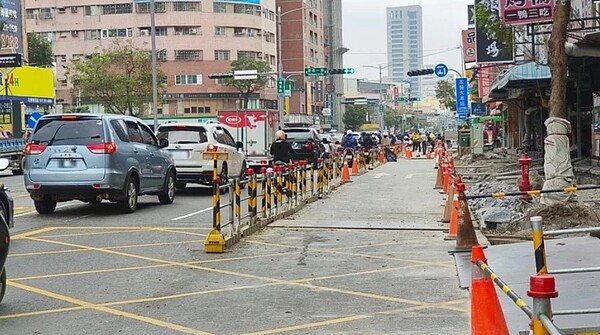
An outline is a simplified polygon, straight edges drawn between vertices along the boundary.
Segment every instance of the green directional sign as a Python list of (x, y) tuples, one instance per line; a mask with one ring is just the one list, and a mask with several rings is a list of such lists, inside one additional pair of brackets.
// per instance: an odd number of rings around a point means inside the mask
[(379, 113), (383, 114), (384, 112), (384, 105), (379, 105)]
[(344, 68), (343, 70), (343, 74), (353, 74), (355, 73), (355, 69), (353, 68)]
[(328, 69), (326, 68), (305, 68), (304, 72), (305, 76), (327, 76), (328, 74)]
[(401, 102), (405, 103), (409, 101), (409, 98), (407, 97), (399, 97), (394, 100), (397, 102)]
[(279, 78), (277, 82), (277, 93), (279, 94), (283, 94), (285, 90), (285, 80), (281, 78)]

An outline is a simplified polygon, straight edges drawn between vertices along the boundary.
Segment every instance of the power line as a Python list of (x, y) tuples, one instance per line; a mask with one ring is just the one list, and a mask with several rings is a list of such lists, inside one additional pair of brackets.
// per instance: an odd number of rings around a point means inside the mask
[[(460, 46), (456, 46), (458, 47), (439, 49), (434, 49), (422, 50), (425, 51), (439, 51), (434, 53), (433, 53), (425, 55), (422, 57), (426, 57), (452, 51), (459, 49), (460, 49)], [(386, 55), (390, 53), (386, 52), (367, 52), (361, 53), (355, 52), (357, 53), (351, 52), (349, 52), (344, 55)]]

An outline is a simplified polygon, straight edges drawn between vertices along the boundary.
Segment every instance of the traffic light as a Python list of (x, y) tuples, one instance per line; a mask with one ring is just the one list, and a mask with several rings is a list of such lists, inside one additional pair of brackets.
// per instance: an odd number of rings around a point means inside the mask
[(235, 75), (232, 73), (216, 73), (212, 74), (209, 74), (208, 77), (210, 79), (220, 79), (231, 78)]
[(354, 68), (345, 68), (341, 69), (331, 69), (329, 70), (329, 74), (343, 74), (341, 75), (348, 74), (352, 74), (355, 72)]
[(417, 76), (430, 75), (434, 73), (434, 70), (432, 69), (423, 69), (419, 70), (416, 70), (408, 71), (407, 74), (409, 77)]
[(283, 94), (285, 90), (285, 80), (281, 78), (279, 78), (277, 82), (277, 93), (279, 94)]

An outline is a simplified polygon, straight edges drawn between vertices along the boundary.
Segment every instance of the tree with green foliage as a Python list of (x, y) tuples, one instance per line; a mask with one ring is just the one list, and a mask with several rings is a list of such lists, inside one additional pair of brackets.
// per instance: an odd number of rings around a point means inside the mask
[[(124, 42), (116, 40), (111, 48), (82, 59), (74, 60), (67, 66), (67, 75), (74, 84), (75, 88), (81, 90), (82, 95), (89, 98), (94, 102), (102, 104), (110, 113), (135, 115), (144, 105), (152, 102), (152, 80), (151, 51), (135, 48), (130, 41)], [(158, 82), (165, 82), (165, 77), (164, 73), (158, 71)], [(159, 97), (165, 88), (159, 86)]]
[(49, 67), (53, 66), (54, 58), (51, 42), (46, 39), (39, 34), (34, 32), (27, 35), (28, 53), (28, 62), (30, 66), (45, 67)]
[[(543, 189), (559, 189), (571, 185), (575, 182), (570, 154), (570, 142), (567, 134), (571, 132), (571, 125), (566, 119), (567, 104), (566, 97), (567, 90), (568, 58), (565, 46), (571, 12), (571, 0), (556, 0), (552, 25), (552, 30), (547, 44), (548, 52), (548, 64), (551, 74), (551, 80), (550, 95), (548, 104), (549, 112), (549, 119), (545, 121), (546, 130), (549, 135), (545, 141), (545, 155), (544, 164), (545, 180)], [(476, 8), (476, 19), (478, 26), (483, 27), (494, 34), (502, 43), (512, 42), (514, 35), (512, 28), (503, 25), (501, 21), (491, 14), (488, 2), (480, 4)], [(542, 203), (553, 204), (557, 198), (553, 195), (545, 194), (542, 198)], [(532, 53), (533, 61), (538, 61)], [(512, 51), (512, 47), (507, 49)]]
[(343, 121), (347, 129), (358, 130), (360, 126), (366, 123), (367, 116), (369, 111), (368, 105), (349, 105), (346, 109), (343, 117)]
[(456, 110), (456, 93), (454, 80), (451, 78), (445, 79), (440, 80), (436, 83), (435, 92), (436, 97), (439, 101), (440, 105), (450, 110)]
[[(243, 80), (236, 80), (232, 78), (225, 79), (225, 85), (234, 87), (239, 90), (243, 98), (243, 108), (247, 110), (250, 97), (253, 93), (262, 90), (268, 82), (268, 77), (259, 75), (257, 79)], [(257, 70), (258, 73), (268, 73), (272, 71), (271, 66), (265, 61), (249, 57), (243, 57), (236, 60), (231, 63), (231, 71), (253, 70)]]

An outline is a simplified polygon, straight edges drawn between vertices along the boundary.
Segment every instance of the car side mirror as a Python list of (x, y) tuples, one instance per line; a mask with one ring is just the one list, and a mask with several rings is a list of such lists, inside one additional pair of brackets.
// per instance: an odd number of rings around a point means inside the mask
[(236, 149), (240, 150), (243, 149), (243, 142), (239, 141), (237, 141), (236, 144)]
[(161, 148), (165, 148), (169, 146), (169, 142), (168, 139), (166, 139), (162, 138), (164, 139), (159, 139), (159, 147)]

